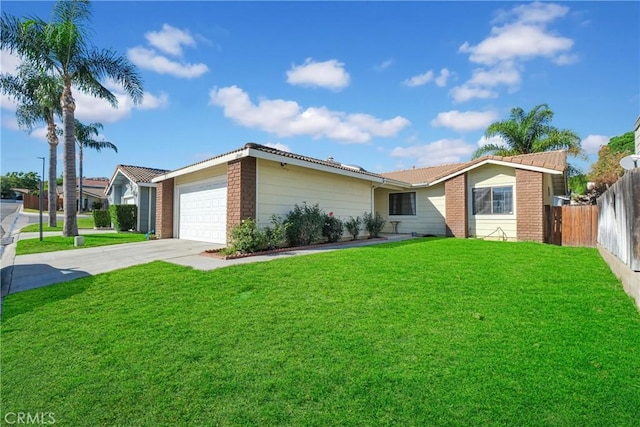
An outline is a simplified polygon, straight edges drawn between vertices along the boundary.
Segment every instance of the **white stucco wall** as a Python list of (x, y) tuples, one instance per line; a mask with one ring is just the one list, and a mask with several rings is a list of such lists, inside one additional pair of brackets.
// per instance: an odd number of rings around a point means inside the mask
[(280, 163), (257, 158), (257, 189), (256, 218), (259, 226), (268, 226), (272, 213), (283, 217), (293, 209), (295, 204), (301, 205), (304, 201), (310, 205), (318, 203), (320, 208), (327, 213), (332, 212), (335, 216), (344, 221), (350, 217), (362, 216), (363, 212), (371, 210), (371, 182), (367, 181), (309, 169), (287, 164), (281, 167)]
[[(442, 236), (446, 235), (445, 216), (445, 189), (443, 183), (433, 187), (421, 188), (410, 190), (392, 190), (380, 188), (375, 190), (375, 210), (379, 212), (388, 222), (382, 232), (392, 232), (392, 226), (388, 221), (395, 220), (399, 220), (398, 229), (398, 233), (410, 233), (415, 232), (419, 234), (430, 234)], [(389, 193), (410, 192), (416, 191), (416, 215), (399, 215), (389, 216)]]
[[(517, 240), (516, 201), (517, 198), (516, 189), (515, 169), (510, 167), (488, 164), (472, 170), (468, 172), (468, 205), (469, 235), (473, 237), (502, 239), (506, 235), (507, 240)], [(473, 215), (473, 188), (494, 187), (500, 187), (503, 186), (513, 186), (513, 214), (497, 215)]]

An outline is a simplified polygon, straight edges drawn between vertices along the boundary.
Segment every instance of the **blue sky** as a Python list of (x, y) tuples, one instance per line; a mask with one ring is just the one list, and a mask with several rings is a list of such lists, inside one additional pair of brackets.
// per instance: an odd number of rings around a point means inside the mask
[[(117, 163), (175, 169), (255, 142), (322, 159), (332, 157), (343, 163), (359, 165), (370, 171), (379, 172), (469, 160), (474, 150), (485, 141), (482, 136), (490, 122), (507, 118), (511, 108), (519, 106), (526, 110), (545, 102), (555, 111), (554, 125), (578, 132), (590, 160), (573, 162), (586, 170), (608, 138), (631, 130), (640, 112), (640, 2), (210, 2), (144, 1), (134, 2), (94, 1), (91, 39), (95, 46), (116, 50), (136, 64), (144, 82), (144, 103), (134, 106), (121, 89), (105, 81), (120, 100), (118, 110), (76, 91), (76, 117), (86, 123), (100, 121), (105, 127), (101, 137), (118, 145), (118, 153), (85, 151), (85, 177), (110, 177)], [(44, 129), (36, 129), (30, 136), (16, 127), (14, 102), (3, 96), (1, 100), (1, 172), (42, 170), (38, 156), (49, 155)], [(36, 15), (48, 21), (53, 2), (2, 1), (2, 11), (20, 17)], [(12, 72), (19, 60), (2, 51), (2, 72)], [(58, 175), (62, 172), (62, 146), (58, 147)]]

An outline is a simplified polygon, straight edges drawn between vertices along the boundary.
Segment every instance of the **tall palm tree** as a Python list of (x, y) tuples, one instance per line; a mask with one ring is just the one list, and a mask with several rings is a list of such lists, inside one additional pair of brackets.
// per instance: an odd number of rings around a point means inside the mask
[(62, 81), (63, 89), (60, 101), (62, 110), (64, 158), (64, 219), (63, 236), (78, 236), (76, 207), (77, 201), (76, 187), (75, 146), (75, 102), (72, 92), (72, 87), (93, 96), (107, 100), (115, 107), (117, 103), (116, 97), (100, 81), (109, 78), (121, 85), (136, 104), (142, 101), (143, 88), (141, 79), (133, 64), (125, 57), (109, 49), (99, 49), (88, 44), (85, 26), (91, 19), (91, 8), (88, 0), (60, 0), (54, 5), (52, 21), (48, 23), (38, 18), (22, 20), (3, 13), (0, 31), (0, 47), (36, 64), (45, 72)]
[(62, 85), (60, 81), (39, 71), (30, 62), (25, 62), (18, 68), (18, 72), (14, 75), (4, 73), (0, 75), (0, 87), (2, 92), (17, 100), (16, 118), (20, 128), (30, 133), (38, 123), (45, 123), (47, 127), (47, 140), (49, 145), (48, 192), (48, 205), (49, 227), (57, 227), (57, 187), (56, 183), (57, 167), (57, 155), (58, 137), (55, 119), (61, 117), (60, 97), (62, 92)]
[(117, 146), (108, 141), (95, 139), (103, 128), (102, 123), (90, 123), (89, 125), (85, 125), (76, 119), (75, 122), (75, 135), (79, 150), (79, 154), (78, 158), (79, 162), (79, 193), (80, 200), (78, 208), (78, 212), (82, 211), (83, 172), (83, 147), (91, 148), (99, 152), (103, 149), (111, 149), (117, 152)]
[(493, 154), (503, 156), (509, 156), (562, 149), (566, 149), (569, 154), (578, 155), (582, 154), (580, 137), (573, 131), (566, 129), (558, 129), (550, 124), (554, 114), (547, 104), (540, 104), (527, 113), (520, 107), (512, 108), (509, 119), (492, 123), (487, 129), (485, 133), (487, 139), (498, 135), (505, 142), (501, 144), (490, 143), (479, 148), (473, 153), (473, 159), (486, 154)]

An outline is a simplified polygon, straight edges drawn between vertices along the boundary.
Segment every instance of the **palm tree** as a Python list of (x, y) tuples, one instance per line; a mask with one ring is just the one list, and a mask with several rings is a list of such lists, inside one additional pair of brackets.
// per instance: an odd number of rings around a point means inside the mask
[(79, 150), (79, 193), (80, 200), (78, 208), (78, 212), (82, 211), (83, 172), (83, 147), (91, 148), (99, 152), (103, 149), (111, 149), (117, 152), (117, 146), (108, 141), (94, 139), (104, 127), (101, 123), (92, 123), (86, 126), (76, 119), (75, 122), (75, 135)]
[(57, 227), (57, 187), (56, 183), (57, 167), (57, 155), (58, 137), (55, 119), (61, 117), (60, 97), (62, 92), (62, 85), (60, 81), (38, 71), (32, 64), (25, 62), (20, 66), (16, 75), (6, 74), (0, 75), (0, 87), (2, 92), (14, 98), (18, 103), (16, 111), (17, 122), (20, 128), (30, 133), (37, 124), (45, 122), (47, 129), (47, 140), (49, 145), (48, 192), (48, 203), (49, 227)]
[(22, 20), (3, 13), (0, 31), (0, 47), (18, 55), (24, 60), (31, 61), (48, 74), (60, 80), (64, 86), (60, 100), (62, 111), (64, 160), (64, 219), (63, 236), (78, 236), (76, 205), (77, 201), (76, 186), (75, 148), (76, 144), (74, 115), (76, 106), (72, 91), (72, 87), (93, 96), (107, 100), (115, 107), (117, 103), (116, 96), (103, 86), (100, 81), (109, 78), (121, 85), (135, 103), (141, 102), (143, 94), (142, 82), (133, 64), (125, 57), (109, 49), (99, 49), (88, 44), (85, 27), (90, 20), (91, 13), (89, 0), (60, 0), (54, 5), (52, 22), (47, 23), (38, 18)]
[(493, 143), (482, 146), (474, 152), (473, 158), (477, 158), (485, 154), (493, 154), (503, 156), (509, 156), (562, 149), (566, 149), (569, 154), (578, 155), (582, 154), (580, 137), (573, 131), (566, 129), (558, 129), (550, 124), (554, 114), (547, 104), (540, 104), (527, 113), (520, 107), (512, 108), (509, 119), (492, 123), (487, 129), (485, 133), (486, 138), (498, 136), (503, 140), (504, 144), (497, 144)]

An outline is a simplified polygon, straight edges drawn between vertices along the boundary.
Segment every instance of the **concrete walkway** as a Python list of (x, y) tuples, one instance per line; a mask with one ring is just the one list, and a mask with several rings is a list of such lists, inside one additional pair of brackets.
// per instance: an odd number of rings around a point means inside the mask
[[(384, 243), (388, 241), (410, 239), (411, 235), (386, 235), (388, 240), (363, 240), (351, 243), (313, 247), (307, 249), (286, 251), (265, 255), (226, 260), (200, 255), (203, 251), (222, 247), (216, 244), (175, 239), (154, 240), (142, 242), (19, 256), (15, 256), (15, 245), (18, 240), (24, 238), (37, 238), (40, 233), (20, 233), (19, 229), (23, 221), (18, 217), (12, 230), (13, 243), (6, 246), (2, 259), (2, 277), (1, 296), (54, 284), (159, 260), (206, 271), (233, 265), (255, 262), (262, 262), (285, 257), (313, 254), (351, 247)], [(83, 233), (94, 233), (98, 230), (84, 230)], [(60, 232), (54, 232), (50, 234), (59, 236)], [(100, 232), (114, 232), (104, 230)]]

